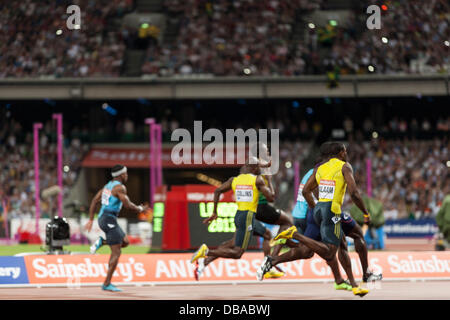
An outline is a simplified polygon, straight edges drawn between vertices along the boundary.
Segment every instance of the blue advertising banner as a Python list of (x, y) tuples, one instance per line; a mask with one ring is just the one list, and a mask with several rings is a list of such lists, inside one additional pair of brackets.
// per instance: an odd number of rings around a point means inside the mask
[(385, 233), (387, 237), (433, 237), (438, 230), (438, 227), (434, 218), (428, 218), (426, 219), (413, 220), (409, 219), (387, 220), (383, 228)]
[(17, 257), (5, 256), (0, 258), (0, 285), (5, 284), (28, 284), (29, 282), (27, 271), (25, 266), (24, 257)]

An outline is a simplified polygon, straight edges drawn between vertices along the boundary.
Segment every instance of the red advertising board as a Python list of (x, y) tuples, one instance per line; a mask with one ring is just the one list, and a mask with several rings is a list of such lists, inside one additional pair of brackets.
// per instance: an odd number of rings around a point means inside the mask
[[(148, 168), (150, 156), (148, 148), (124, 147), (107, 148), (103, 147), (93, 147), (86, 156), (81, 165), (85, 167), (104, 168), (110, 168), (119, 162), (124, 165), (131, 168)], [(224, 149), (222, 156), (210, 157), (203, 153), (203, 150), (198, 151), (192, 148), (190, 162), (180, 162), (176, 161), (177, 157), (181, 161), (181, 156), (177, 153), (172, 154), (172, 147), (163, 147), (161, 156), (162, 166), (165, 168), (195, 168), (208, 166), (209, 167), (233, 167), (240, 166), (238, 162), (238, 153), (235, 149), (234, 156), (234, 162), (231, 163), (225, 158), (229, 156)]]
[[(30, 284), (56, 284), (63, 285), (76, 283), (80, 285), (98, 283), (103, 283), (108, 267), (108, 255), (46, 255), (42, 256), (24, 256), (25, 262)], [(112, 281), (117, 284), (136, 283), (184, 283), (195, 282), (193, 273), (194, 267), (190, 262), (191, 256), (191, 253), (165, 254), (122, 255)], [(376, 272), (382, 272), (384, 280), (407, 279), (450, 279), (450, 252), (431, 252), (369, 252), (369, 267)], [(262, 253), (254, 252), (247, 252), (240, 260), (226, 259), (218, 259), (207, 267), (200, 281), (205, 282), (256, 281), (256, 271), (263, 259)], [(286, 273), (284, 277), (264, 281), (302, 281), (333, 280), (331, 271), (323, 259), (317, 256), (307, 260), (300, 260), (283, 264)], [(353, 268), (353, 272), (356, 278), (363, 276), (357, 253), (350, 252)]]

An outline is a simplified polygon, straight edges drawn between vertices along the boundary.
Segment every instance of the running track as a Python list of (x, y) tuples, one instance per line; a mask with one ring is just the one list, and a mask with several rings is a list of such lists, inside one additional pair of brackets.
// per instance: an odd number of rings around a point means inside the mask
[(0, 300), (108, 300), (112, 299), (125, 300), (337, 300), (446, 300), (450, 300), (450, 281), (409, 281), (395, 282), (389, 281), (381, 282), (378, 287), (374, 287), (366, 296), (362, 298), (355, 296), (349, 291), (338, 291), (334, 290), (331, 283), (283, 283), (278, 280), (266, 280), (261, 282), (238, 284), (224, 284), (212, 285), (208, 284), (190, 285), (160, 285), (135, 287), (137, 286), (122, 286), (123, 292), (118, 293), (104, 292), (98, 287), (66, 288), (0, 288)]

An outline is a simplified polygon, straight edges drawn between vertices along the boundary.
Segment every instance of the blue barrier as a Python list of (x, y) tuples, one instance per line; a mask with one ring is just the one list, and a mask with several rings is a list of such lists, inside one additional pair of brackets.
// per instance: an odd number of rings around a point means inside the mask
[(389, 237), (433, 237), (438, 230), (438, 227), (434, 218), (427, 218), (425, 219), (413, 220), (409, 219), (387, 220), (384, 226), (384, 230), (388, 238)]
[(29, 281), (25, 264), (24, 257), (17, 257), (5, 256), (0, 258), (0, 285), (5, 284), (29, 284)]

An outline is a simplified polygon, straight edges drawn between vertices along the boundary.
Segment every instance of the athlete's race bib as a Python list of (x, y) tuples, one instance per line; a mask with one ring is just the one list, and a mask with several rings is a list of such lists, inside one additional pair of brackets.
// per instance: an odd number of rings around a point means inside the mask
[(106, 188), (104, 188), (102, 193), (101, 200), (102, 205), (109, 205), (109, 200), (111, 196), (111, 190), (110, 190)]
[(304, 184), (300, 184), (298, 191), (297, 200), (299, 202), (306, 202), (306, 201), (302, 193), (304, 186)]
[(319, 199), (322, 199), (333, 200), (335, 191), (336, 182), (333, 180), (321, 180), (319, 184)]
[(342, 218), (338, 215), (336, 215), (330, 219), (332, 220), (334, 224), (337, 224), (341, 219)]
[(236, 201), (237, 202), (252, 202), (253, 200), (253, 187), (250, 185), (236, 185), (235, 193)]

